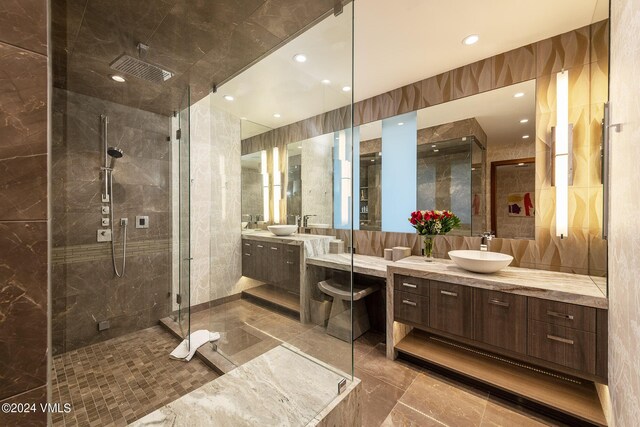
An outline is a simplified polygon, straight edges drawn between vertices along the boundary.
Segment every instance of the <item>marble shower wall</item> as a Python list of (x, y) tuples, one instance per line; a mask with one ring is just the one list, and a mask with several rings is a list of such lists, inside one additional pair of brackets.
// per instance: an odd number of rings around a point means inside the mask
[[(53, 353), (58, 354), (154, 325), (168, 314), (171, 270), (170, 238), (171, 234), (171, 143), (167, 141), (171, 131), (171, 118), (59, 89), (54, 89), (52, 107), (52, 319)], [(122, 235), (119, 219), (128, 217), (126, 274), (121, 278), (116, 278), (112, 265), (110, 243), (96, 243), (96, 233), (101, 227), (101, 207), (103, 150), (100, 114), (109, 115), (108, 145), (122, 148), (124, 156), (116, 161), (113, 174), (114, 234), (116, 245), (116, 258), (119, 268), (122, 258)], [(149, 229), (139, 229), (135, 227), (135, 215), (149, 215)], [(111, 327), (99, 333), (96, 323), (107, 320)]]
[(240, 119), (213, 107), (211, 97), (205, 97), (191, 107), (190, 141), (191, 147), (190, 157), (191, 165), (191, 239), (192, 254), (190, 291), (192, 306), (201, 304), (242, 292), (241, 273), (241, 196)]
[[(23, 1), (4, 1), (0, 7), (0, 403), (33, 403), (37, 405), (47, 400), (47, 329), (48, 241), (47, 232), (49, 220), (47, 209), (48, 194), (47, 189), (48, 150), (47, 137), (48, 115), (47, 3), (43, 1), (27, 0)], [(46, 414), (40, 413), (8, 414), (3, 411), (0, 415), (0, 426), (46, 425)]]
[(609, 387), (612, 401), (613, 415), (610, 424), (620, 427), (635, 426), (640, 418), (640, 346), (640, 289), (638, 278), (640, 274), (640, 220), (634, 213), (637, 209), (640, 198), (638, 159), (640, 155), (640, 104), (638, 100), (640, 85), (638, 74), (640, 67), (640, 4), (635, 1), (611, 0), (611, 123), (622, 123), (621, 133), (611, 130), (611, 180), (610, 185), (611, 217), (609, 227), (610, 244), (609, 251)]
[[(530, 80), (536, 78), (536, 206), (536, 240), (495, 239), (492, 248), (515, 257), (514, 265), (526, 267), (583, 274), (606, 275), (606, 242), (602, 238), (602, 190), (599, 167), (601, 122), (604, 102), (608, 99), (608, 19), (448, 71), (359, 102), (354, 105), (354, 126), (379, 120), (483, 92)], [(555, 75), (564, 68), (570, 74), (569, 119), (574, 125), (574, 186), (570, 187), (569, 208), (570, 229), (568, 238), (561, 239), (555, 236), (555, 189), (551, 185), (551, 128), (555, 123)], [(344, 107), (243, 140), (243, 154), (324, 134), (349, 127), (349, 108)], [(383, 242), (392, 241), (411, 247), (415, 237), (400, 234), (390, 239), (391, 233), (378, 232), (357, 239), (357, 252), (382, 256)], [(445, 255), (448, 248), (478, 248), (474, 238), (445, 237), (436, 239), (436, 254)]]

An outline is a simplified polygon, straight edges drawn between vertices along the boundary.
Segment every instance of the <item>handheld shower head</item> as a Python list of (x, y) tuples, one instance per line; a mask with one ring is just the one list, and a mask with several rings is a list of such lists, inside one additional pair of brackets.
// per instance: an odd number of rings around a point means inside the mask
[(115, 164), (115, 160), (123, 157), (124, 153), (120, 148), (116, 147), (109, 147), (107, 151), (107, 154), (112, 157), (111, 158), (110, 168), (113, 169)]

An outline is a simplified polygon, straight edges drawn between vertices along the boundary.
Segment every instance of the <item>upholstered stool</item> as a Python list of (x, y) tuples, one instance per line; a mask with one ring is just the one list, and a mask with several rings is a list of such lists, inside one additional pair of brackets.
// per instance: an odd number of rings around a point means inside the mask
[[(351, 321), (350, 304), (351, 294), (349, 285), (341, 284), (331, 279), (318, 283), (318, 288), (323, 292), (333, 298), (330, 315), (327, 326), (326, 333), (349, 343), (351, 337)], [(364, 298), (368, 295), (379, 290), (379, 286), (371, 286), (363, 288), (354, 284), (353, 295), (353, 341), (370, 329), (370, 323)]]

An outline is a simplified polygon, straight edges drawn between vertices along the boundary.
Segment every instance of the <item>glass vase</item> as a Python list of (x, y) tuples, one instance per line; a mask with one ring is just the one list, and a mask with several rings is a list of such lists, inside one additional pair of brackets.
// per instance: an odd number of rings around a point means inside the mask
[(434, 241), (435, 235), (425, 235), (424, 238), (424, 246), (423, 255), (426, 262), (431, 262), (434, 260), (433, 255)]

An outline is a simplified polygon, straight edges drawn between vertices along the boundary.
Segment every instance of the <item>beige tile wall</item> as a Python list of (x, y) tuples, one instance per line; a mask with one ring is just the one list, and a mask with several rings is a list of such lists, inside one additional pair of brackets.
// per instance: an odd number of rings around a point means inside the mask
[(640, 103), (638, 99), (640, 92), (640, 81), (637, 76), (640, 65), (640, 3), (634, 0), (612, 0), (611, 7), (611, 115), (612, 123), (622, 123), (621, 133), (611, 132), (611, 205), (609, 265), (610, 276), (609, 289), (610, 304), (609, 309), (609, 384), (613, 410), (613, 422), (617, 427), (636, 426), (640, 417), (640, 270), (640, 220), (636, 213), (640, 198), (640, 170), (637, 163), (640, 158)]

